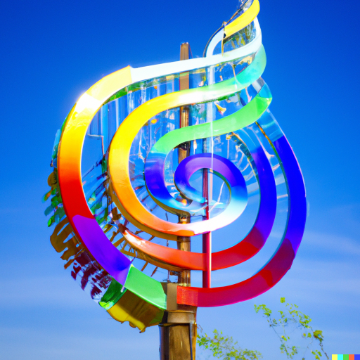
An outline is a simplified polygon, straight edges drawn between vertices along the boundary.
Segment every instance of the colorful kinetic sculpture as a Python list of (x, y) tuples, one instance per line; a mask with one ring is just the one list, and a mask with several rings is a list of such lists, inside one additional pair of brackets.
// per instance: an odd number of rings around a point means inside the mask
[[(70, 269), (71, 274), (112, 317), (122, 322), (126, 321), (143, 331), (146, 327), (159, 324), (169, 303), (162, 283), (142, 271), (150, 264), (158, 268), (176, 272), (185, 270), (212, 271), (224, 269), (243, 263), (260, 252), (272, 232), (280, 198), (285, 199), (287, 211), (286, 226), (277, 250), (268, 262), (253, 276), (233, 285), (221, 287), (176, 286), (176, 304), (203, 307), (222, 306), (251, 299), (271, 289), (290, 269), (303, 235), (306, 218), (306, 194), (300, 167), (284, 134), (268, 109), (272, 99), (270, 90), (261, 77), (267, 64), (258, 20), (259, 0), (246, 1), (231, 22), (223, 26), (208, 43), (204, 57), (135, 69), (129, 66), (103, 78), (79, 98), (56, 135), (52, 159), (53, 172), (48, 179), (51, 189), (43, 198), (52, 202), (44, 213), (51, 216), (47, 225), (56, 227), (50, 241)], [(211, 254), (183, 251), (172, 246), (179, 237), (191, 237), (209, 233), (233, 223), (243, 214), (253, 193), (258, 193), (258, 208), (252, 227), (244, 238), (237, 239), (232, 247)], [(87, 172), (82, 171), (82, 151), (85, 139), (96, 140), (101, 144), (101, 154)], [(219, 178), (222, 182), (217, 200), (202, 187), (205, 172), (210, 179)], [(189, 127), (179, 127), (180, 112), (183, 107), (189, 108)], [(190, 155), (178, 163), (176, 155), (179, 148), (186, 148)], [(189, 89), (182, 90), (179, 85), (183, 75), (189, 76)], [(135, 268), (136, 258), (144, 264), (142, 269)], [(282, 178), (285, 194), (278, 193)]]

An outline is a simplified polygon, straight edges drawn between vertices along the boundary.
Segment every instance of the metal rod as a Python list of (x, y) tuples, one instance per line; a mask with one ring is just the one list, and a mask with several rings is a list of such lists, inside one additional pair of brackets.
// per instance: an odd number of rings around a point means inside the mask
[[(211, 279), (212, 257), (211, 252), (212, 254), (211, 243), (211, 232), (203, 234), (202, 238), (203, 242), (203, 252), (205, 255), (205, 259), (206, 271), (203, 271), (203, 288), (211, 288)], [(206, 213), (204, 219), (207, 220), (210, 218), (209, 209), (209, 196), (208, 192), (209, 188), (209, 173), (207, 169), (203, 169), (203, 196), (208, 202), (206, 209)]]
[[(205, 263), (206, 269), (203, 273), (203, 288), (210, 288), (211, 286), (212, 255), (212, 235), (210, 231), (209, 233), (205, 233), (202, 237), (203, 247), (203, 252), (205, 255)], [(212, 189), (212, 175), (211, 170), (207, 169), (203, 169), (203, 196), (207, 202), (206, 212), (203, 218), (205, 220), (210, 220), (210, 208)], [(209, 143), (209, 139), (203, 139), (203, 153), (212, 153), (212, 143)], [(210, 102), (207, 106), (207, 122), (211, 122), (213, 119), (213, 107)], [(214, 69), (208, 69), (208, 84), (213, 84), (215, 79), (214, 73)]]

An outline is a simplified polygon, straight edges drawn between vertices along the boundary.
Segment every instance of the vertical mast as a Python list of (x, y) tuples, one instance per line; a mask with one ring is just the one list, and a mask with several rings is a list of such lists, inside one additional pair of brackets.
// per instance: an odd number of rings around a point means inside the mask
[[(189, 126), (189, 106), (185, 106), (180, 108), (180, 128)], [(179, 163), (184, 159), (189, 156), (190, 148), (190, 143), (182, 143), (178, 149), (178, 161)], [(190, 270), (185, 270), (180, 272), (178, 279), (179, 285), (184, 286), (191, 286)], [(191, 245), (189, 237), (178, 237), (178, 241), (177, 245), (179, 250), (186, 251), (191, 251)], [(180, 49), (180, 60), (186, 60), (190, 59), (191, 50), (189, 43), (182, 43)], [(189, 72), (180, 73), (179, 84), (180, 91), (189, 89)], [(188, 217), (179, 217), (179, 223), (190, 223), (190, 218)]]
[[(184, 270), (179, 272), (177, 284), (168, 282), (166, 285), (167, 301), (167, 310), (164, 315), (162, 322), (159, 326), (160, 334), (160, 360), (196, 360), (196, 340), (197, 336), (196, 313), (197, 308), (192, 306), (180, 305), (177, 304), (177, 286), (191, 286), (191, 270)], [(180, 107), (180, 122), (179, 127), (181, 128), (189, 126), (189, 106)], [(178, 148), (178, 162), (180, 162), (190, 155), (190, 143), (183, 143)], [(191, 251), (191, 246), (190, 237), (178, 237), (177, 242), (178, 249), (184, 251)], [(191, 51), (188, 43), (182, 43), (180, 50), (180, 60), (189, 60)], [(184, 90), (189, 89), (189, 72), (180, 74), (179, 84), (180, 90)], [(190, 216), (179, 217), (179, 223), (190, 223)]]

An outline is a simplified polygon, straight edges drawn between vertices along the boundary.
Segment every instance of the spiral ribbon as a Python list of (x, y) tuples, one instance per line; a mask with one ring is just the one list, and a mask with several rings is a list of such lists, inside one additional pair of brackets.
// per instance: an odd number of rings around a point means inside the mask
[[(161, 284), (134, 267), (129, 259), (111, 242), (90, 208), (84, 193), (81, 172), (81, 156), (83, 143), (90, 123), (98, 110), (120, 92), (141, 81), (167, 75), (224, 64), (234, 61), (247, 61), (245, 68), (227, 80), (187, 90), (177, 91), (154, 98), (144, 103), (131, 112), (118, 128), (112, 140), (108, 153), (109, 194), (124, 218), (142, 231), (162, 239), (175, 240), (180, 236), (189, 237), (217, 230), (230, 224), (240, 217), (247, 205), (247, 189), (244, 177), (238, 167), (230, 160), (217, 154), (207, 153), (191, 155), (180, 163), (174, 174), (174, 182), (178, 190), (189, 202), (180, 202), (169, 192), (165, 179), (166, 160), (173, 149), (186, 142), (233, 133), (251, 126), (264, 136), (272, 148), (280, 164), (288, 190), (288, 212), (287, 225), (278, 249), (266, 265), (253, 276), (234, 285), (215, 288), (177, 287), (177, 304), (208, 307), (227, 305), (253, 298), (270, 289), (282, 278), (291, 267), (303, 235), (306, 217), (306, 193), (300, 167), (286, 138), (268, 110), (272, 97), (268, 87), (261, 78), (266, 65), (265, 50), (261, 43), (261, 31), (256, 17), (259, 11), (259, 1), (254, 0), (249, 8), (214, 37), (207, 49), (208, 57), (138, 69), (127, 67), (102, 79), (82, 95), (69, 114), (57, 142), (54, 159), (58, 162), (51, 194), (57, 199), (54, 208), (61, 220), (65, 217), (69, 223), (68, 230), (60, 235), (60, 222), (53, 237), (54, 244), (66, 240), (72, 231), (86, 253), (109, 278), (111, 283), (102, 299), (107, 299), (106, 308), (112, 316), (123, 321), (128, 320), (143, 330), (147, 326), (156, 324), (161, 312), (167, 308), (165, 294)], [(151, 149), (145, 161), (144, 176), (147, 191), (156, 204), (170, 213), (189, 216), (204, 214), (204, 209), (209, 205), (203, 195), (190, 185), (190, 178), (198, 170), (209, 169), (224, 181), (229, 190), (230, 199), (224, 210), (214, 218), (190, 223), (174, 223), (158, 217), (144, 207), (132, 185), (129, 168), (129, 160), (132, 144), (139, 131), (156, 115), (167, 110), (189, 105), (212, 102), (237, 94), (250, 86), (258, 93), (236, 112), (213, 122), (194, 125), (169, 132), (158, 140)], [(212, 254), (212, 271), (234, 266), (248, 260), (259, 252), (270, 235), (276, 215), (277, 199), (276, 186), (273, 171), (264, 148), (259, 142), (238, 138), (239, 142), (246, 147), (259, 185), (260, 197), (258, 212), (253, 226), (247, 235), (230, 248)], [(185, 252), (156, 244), (139, 237), (124, 226), (122, 232), (128, 244), (155, 263), (166, 268), (176, 268), (194, 270), (206, 270), (205, 254)], [(211, 54), (215, 46), (211, 44), (221, 38), (223, 52), (227, 41), (238, 35), (245, 27), (251, 25), (256, 31), (256, 37), (247, 44), (234, 50), (216, 55)], [(150, 304), (152, 316), (146, 321), (136, 318), (120, 304), (126, 291)], [(74, 249), (72, 254), (76, 257), (80, 255)], [(59, 193), (55, 192), (58, 181)]]

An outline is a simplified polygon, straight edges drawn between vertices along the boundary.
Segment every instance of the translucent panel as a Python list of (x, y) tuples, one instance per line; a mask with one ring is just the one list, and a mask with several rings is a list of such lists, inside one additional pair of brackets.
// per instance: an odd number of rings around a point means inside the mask
[(235, 18), (239, 16), (249, 9), (253, 2), (253, 0), (239, 0), (238, 6), (239, 12), (238, 12), (236, 17)]
[[(225, 53), (236, 49), (246, 45), (248, 44), (255, 39), (256, 35), (256, 29), (253, 21), (252, 23), (247, 26), (243, 29), (234, 34), (225, 40), (224, 40), (223, 44), (222, 44), (221, 40), (216, 46), (213, 53), (214, 55), (219, 54), (223, 52)], [(222, 46), (223, 46), (223, 50), (222, 51)]]

